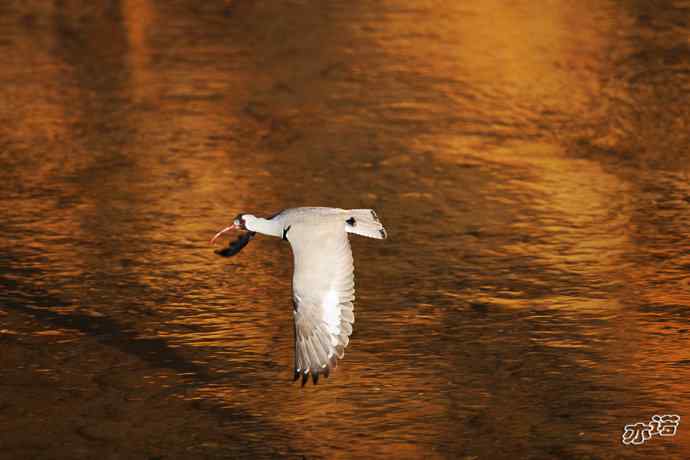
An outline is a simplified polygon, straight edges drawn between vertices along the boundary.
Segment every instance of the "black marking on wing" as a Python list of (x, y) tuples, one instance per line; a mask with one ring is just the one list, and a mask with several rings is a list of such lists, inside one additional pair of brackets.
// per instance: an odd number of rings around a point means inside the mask
[(356, 225), (356, 219), (354, 217), (350, 217), (350, 218), (346, 220), (346, 223), (353, 227)]
[(307, 371), (294, 369), (293, 382), (299, 380), (301, 377), (301, 385), (303, 388), (309, 380), (310, 374), (314, 385), (318, 384), (319, 379), (322, 374), (326, 378), (328, 378), (330, 374), (330, 367), (336, 365), (330, 362), (328, 365), (318, 370), (311, 369)]
[(228, 247), (223, 249), (214, 251), (217, 254), (224, 257), (231, 257), (235, 255), (241, 251), (249, 242), (255, 235), (257, 233), (249, 231), (240, 236), (235, 240), (229, 243)]
[(327, 366), (319, 371), (309, 370), (308, 372), (302, 371), (294, 370), (293, 378), (293, 382), (299, 380), (301, 376), (301, 385), (303, 388), (309, 380), (310, 374), (314, 385), (318, 384), (319, 379), (322, 374), (326, 378), (328, 378), (330, 374), (330, 368)]
[(288, 233), (291, 228), (291, 225), (283, 229), (283, 234), (282, 238), (284, 241), (288, 241), (287, 236)]

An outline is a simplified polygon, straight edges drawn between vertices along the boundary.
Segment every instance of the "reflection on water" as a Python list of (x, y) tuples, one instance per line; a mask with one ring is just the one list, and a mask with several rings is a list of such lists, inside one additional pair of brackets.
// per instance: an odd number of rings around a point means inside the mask
[[(690, 184), (688, 177), (690, 9), (679, 0), (651, 8), (644, 2), (468, 2), (449, 5), (400, 2), (258, 2), (116, 1), (102, 7), (78, 0), (8, 3), (0, 7), (0, 80), (1, 278), (0, 356), (0, 428), (13, 439), (2, 446), (13, 455), (32, 457), (51, 450), (72, 458), (97, 452), (139, 457), (238, 456), (505, 458), (518, 453), (531, 458), (688, 458), (690, 433), (681, 422), (677, 436), (629, 448), (620, 443), (624, 426), (660, 414), (690, 414), (690, 315)], [(354, 238), (358, 298), (355, 331), (344, 360), (330, 380), (302, 389), (291, 384), (290, 250), (282, 242), (262, 237), (231, 261), (215, 257), (206, 242), (216, 229), (239, 211), (272, 212), (300, 204), (377, 209), (391, 234), (385, 245)]]

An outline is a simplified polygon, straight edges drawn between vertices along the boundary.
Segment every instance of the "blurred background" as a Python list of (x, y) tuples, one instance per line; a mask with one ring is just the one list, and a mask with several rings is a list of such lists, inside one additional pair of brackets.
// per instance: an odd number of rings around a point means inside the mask
[[(384, 458), (548, 459), (690, 458), (690, 317), (690, 3), (684, 0), (384, 1), (4, 0), (0, 10), (0, 458), (178, 459), (183, 458)], [(241, 211), (267, 216), (285, 208), (304, 205), (376, 209), (390, 235), (385, 242), (352, 237), (357, 287), (354, 334), (338, 369), (315, 387), (292, 384), (291, 252), (279, 239), (258, 238), (234, 259), (217, 258), (207, 240)], [(675, 437), (654, 437), (638, 447), (621, 444), (624, 425), (650, 421), (652, 414), (679, 414), (682, 420)]]

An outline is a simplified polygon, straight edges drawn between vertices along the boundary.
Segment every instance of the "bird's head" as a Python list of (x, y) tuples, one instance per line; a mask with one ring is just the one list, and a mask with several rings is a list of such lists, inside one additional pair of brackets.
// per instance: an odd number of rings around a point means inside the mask
[(255, 228), (255, 224), (257, 217), (251, 214), (241, 213), (236, 216), (233, 222), (233, 227), (237, 229), (248, 231), (253, 231)]
[(233, 221), (232, 227), (238, 229), (247, 230), (245, 216), (250, 216), (247, 214), (241, 213), (237, 215)]
[(218, 232), (211, 240), (211, 245), (222, 235), (232, 230), (239, 230), (252, 231), (254, 228), (254, 224), (257, 218), (253, 214), (239, 213), (234, 219), (232, 224)]

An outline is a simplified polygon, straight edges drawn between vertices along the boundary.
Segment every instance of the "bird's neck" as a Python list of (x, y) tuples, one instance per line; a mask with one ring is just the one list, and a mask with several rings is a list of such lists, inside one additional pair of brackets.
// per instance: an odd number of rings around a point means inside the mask
[(248, 230), (267, 235), (279, 237), (282, 237), (283, 233), (283, 228), (281, 223), (277, 221), (257, 217), (245, 223)]

